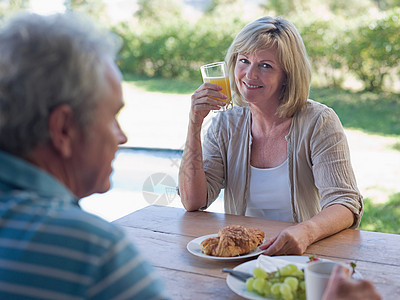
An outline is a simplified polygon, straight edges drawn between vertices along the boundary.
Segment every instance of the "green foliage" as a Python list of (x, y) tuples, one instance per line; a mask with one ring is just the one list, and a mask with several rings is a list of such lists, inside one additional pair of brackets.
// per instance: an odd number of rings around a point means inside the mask
[(400, 141), (396, 143), (395, 143), (392, 148), (395, 150), (400, 151)]
[(225, 9), (228, 6), (236, 5), (239, 1), (240, 0), (211, 0), (211, 1), (208, 8), (206, 9), (205, 13), (207, 14), (211, 14), (216, 12), (221, 8)]
[[(174, 20), (160, 27), (158, 24), (149, 24), (145, 27), (141, 29), (141, 35), (134, 36), (134, 31), (129, 24), (123, 24), (115, 31), (125, 37), (125, 42), (124, 47), (121, 52), (121, 68), (123, 72), (142, 75), (161, 77), (167, 77), (191, 76), (191, 71), (190, 64), (194, 64), (191, 48), (191, 41), (187, 38), (192, 35), (193, 29), (188, 26), (180, 20)], [(120, 31), (125, 29), (125, 32)]]
[[(265, 6), (293, 15), (291, 18), (300, 31), (307, 49), (313, 69), (314, 79), (322, 86), (341, 87), (348, 77), (354, 77), (361, 81), (365, 89), (369, 91), (391, 90), (391, 86), (387, 84), (400, 69), (400, 44), (398, 40), (400, 9), (387, 11), (379, 18), (368, 16), (360, 20), (356, 16), (349, 21), (348, 14), (365, 13), (373, 0), (363, 1), (353, 1), (347, 11), (345, 7), (346, 1), (329, 0), (323, 5), (339, 15), (321, 18), (306, 12), (309, 7), (320, 2), (313, 0), (309, 0), (292, 10), (294, 2), (290, 0), (284, 1), (268, 1)], [(179, 1), (155, 0), (139, 1), (140, 8), (137, 14), (138, 22), (125, 22), (117, 25), (114, 29), (124, 39), (124, 45), (120, 55), (120, 66), (124, 73), (153, 77), (180, 78), (191, 78), (195, 79), (199, 77), (199, 66), (209, 62), (223, 60), (227, 49), (235, 35), (246, 23), (234, 8), (234, 2), (226, 5), (225, 0), (214, 0), (207, 13), (202, 16), (198, 22), (190, 22), (184, 19)], [(222, 9), (229, 18), (220, 18)]]
[(393, 76), (400, 71), (400, 43), (398, 38), (400, 30), (400, 7), (383, 13), (378, 17), (366, 16), (355, 18), (351, 22), (344, 16), (332, 16), (326, 19), (310, 17), (308, 19), (297, 17), (296, 25), (301, 33), (313, 68), (314, 78), (318, 78), (318, 83), (323, 86), (340, 87), (349, 76), (357, 79), (362, 83), (365, 90), (374, 91), (391, 90), (392, 86), (390, 82), (395, 80)]
[(181, 3), (176, 0), (139, 0), (138, 3), (139, 8), (136, 13), (136, 15), (140, 22), (152, 23), (156, 22), (157, 23), (162, 24), (164, 20), (167, 20), (181, 17), (182, 13), (181, 7)]
[(388, 202), (382, 203), (374, 204), (372, 200), (368, 198), (364, 200), (364, 214), (361, 221), (360, 229), (364, 230), (382, 232), (400, 234), (400, 193), (397, 193), (390, 196)]
[(376, 6), (373, 0), (354, 0), (350, 1), (346, 0), (326, 0), (328, 6), (330, 10), (334, 15), (338, 15), (348, 17), (354, 18), (355, 16), (359, 16), (367, 14), (370, 8)]
[(277, 15), (290, 15), (296, 12), (296, 9), (299, 7), (296, 5), (300, 5), (303, 4), (297, 1), (293, 0), (268, 0), (262, 7), (267, 10), (273, 10), (276, 14)]
[(396, 7), (400, 7), (400, 0), (374, 0), (374, 1), (379, 8), (379, 9), (384, 10), (386, 10), (391, 9)]
[(202, 64), (215, 61), (223, 60), (227, 49), (232, 41), (235, 30), (241, 28), (242, 24), (234, 20), (230, 23), (226, 24), (225, 20), (218, 19), (211, 16), (206, 16), (198, 22), (193, 24), (186, 21), (181, 18), (174, 18), (163, 21), (162, 25), (157, 23), (133, 26), (132, 23), (125, 22), (120, 24), (114, 28), (115, 32), (123, 37), (124, 45), (120, 55), (119, 63), (122, 70), (125, 73), (155, 77), (178, 78), (200, 78), (199, 68)]
[(279, 15), (291, 18), (301, 15), (305, 15), (307, 19), (311, 17), (317, 17), (320, 19), (324, 19), (329, 14), (344, 16), (353, 18), (367, 13), (370, 8), (377, 6), (374, 2), (374, 0), (354, 0), (350, 1), (346, 0), (326, 0), (322, 1), (318, 0), (304, 0), (300, 1), (290, 0), (265, 0), (261, 7), (268, 11), (270, 15), (272, 10), (275, 15)]
[(366, 20), (356, 29), (347, 31), (345, 37), (346, 42), (340, 52), (341, 52), (349, 70), (353, 71), (358, 78), (365, 84), (365, 88), (370, 91), (377, 90), (383, 90), (385, 79), (393, 71), (400, 66), (400, 44), (399, 40), (400, 24), (400, 8), (385, 13), (382, 17), (375, 20)]
[(64, 0), (64, 5), (68, 11), (69, 10), (75, 11), (89, 15), (99, 20), (103, 20), (103, 21), (107, 20), (106, 11), (106, 6), (102, 0)]
[(388, 135), (396, 135), (400, 136), (400, 124), (399, 120), (400, 112), (400, 96), (396, 94), (373, 92), (354, 92), (337, 88), (312, 88), (310, 94), (310, 98), (327, 105), (333, 108), (340, 118), (344, 127), (363, 130), (367, 132)]
[(16, 12), (27, 9), (29, 7), (30, 1), (31, 0), (13, 0), (5, 1), (0, 0), (0, 23), (5, 18), (11, 15)]
[(343, 72), (340, 71), (343, 69), (343, 59), (339, 50), (342, 42), (340, 38), (340, 27), (334, 22), (330, 20), (317, 19), (306, 24), (301, 24), (299, 27), (310, 61), (312, 65), (314, 74), (318, 74), (325, 82), (325, 86), (340, 87), (344, 80)]
[(10, 9), (14, 10), (27, 9), (29, 7), (30, 1), (31, 0), (9, 0), (4, 2), (8, 2), (8, 7), (9, 5)]

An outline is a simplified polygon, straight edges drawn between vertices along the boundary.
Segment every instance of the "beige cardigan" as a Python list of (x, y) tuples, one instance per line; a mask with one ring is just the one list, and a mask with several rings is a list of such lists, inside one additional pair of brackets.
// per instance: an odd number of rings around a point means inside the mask
[[(333, 204), (342, 204), (352, 211), (356, 220), (352, 227), (353, 229), (359, 225), (363, 211), (363, 203), (351, 165), (348, 144), (341, 122), (333, 110), (324, 105), (309, 99), (306, 107), (294, 115), (289, 133), (286, 137), (288, 150), (288, 161), (293, 219), (297, 222), (308, 220), (325, 208)], [(208, 197), (206, 209), (219, 196), (220, 190), (224, 188), (224, 198), (225, 212), (231, 214), (244, 215), (249, 194), (250, 155), (252, 139), (251, 134), (251, 115), (249, 107), (236, 107), (232, 110), (220, 113), (214, 117), (203, 143), (203, 160), (208, 188)]]

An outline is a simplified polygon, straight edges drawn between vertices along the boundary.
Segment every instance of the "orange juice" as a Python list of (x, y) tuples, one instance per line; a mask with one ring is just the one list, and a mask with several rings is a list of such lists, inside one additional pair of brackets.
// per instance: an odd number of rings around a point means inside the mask
[[(204, 80), (204, 82), (208, 82), (216, 84), (222, 87), (222, 88), (221, 92), (227, 96), (227, 99), (223, 100), (227, 103), (229, 103), (231, 100), (231, 95), (230, 82), (228, 77), (206, 77), (202, 80)], [(223, 99), (219, 99), (217, 100), (221, 100)]]

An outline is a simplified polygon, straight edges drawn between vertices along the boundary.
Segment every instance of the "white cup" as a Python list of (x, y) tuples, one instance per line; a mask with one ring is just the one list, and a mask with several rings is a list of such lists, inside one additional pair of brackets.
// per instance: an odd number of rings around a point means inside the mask
[(306, 296), (307, 300), (321, 300), (328, 283), (331, 274), (335, 266), (340, 263), (331, 261), (315, 261), (307, 264), (305, 270), (305, 274)]

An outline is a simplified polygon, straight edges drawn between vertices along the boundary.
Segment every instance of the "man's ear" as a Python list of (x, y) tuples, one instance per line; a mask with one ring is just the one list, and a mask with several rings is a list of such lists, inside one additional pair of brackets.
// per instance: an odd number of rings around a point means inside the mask
[(64, 104), (58, 106), (52, 110), (49, 116), (48, 121), (48, 125), (50, 136), (50, 143), (59, 154), (65, 158), (68, 158), (72, 155), (73, 141), (77, 134), (77, 130), (76, 123), (72, 109), (69, 105)]

